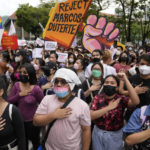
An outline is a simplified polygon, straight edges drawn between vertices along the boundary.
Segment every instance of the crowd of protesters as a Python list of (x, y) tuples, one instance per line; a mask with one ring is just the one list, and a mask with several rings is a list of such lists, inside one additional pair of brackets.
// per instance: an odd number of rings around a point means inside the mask
[[(68, 49), (57, 47), (55, 51), (46, 51), (43, 46), (42, 58), (33, 58), (32, 50), (36, 47), (33, 45), (27, 45), (15, 51), (10, 49), (0, 52), (0, 150), (29, 150), (29, 140), (32, 144), (32, 149), (37, 150), (46, 134), (48, 135), (44, 144), (47, 150), (123, 150), (150, 150), (150, 52), (146, 49), (127, 45), (125, 49), (121, 46), (116, 46), (113, 50), (106, 49), (102, 51), (97, 49), (90, 53), (81, 47), (72, 48)], [(65, 62), (58, 62), (58, 56), (57, 52), (62, 53), (67, 53), (68, 57)], [(53, 121), (50, 131), (47, 129)]]

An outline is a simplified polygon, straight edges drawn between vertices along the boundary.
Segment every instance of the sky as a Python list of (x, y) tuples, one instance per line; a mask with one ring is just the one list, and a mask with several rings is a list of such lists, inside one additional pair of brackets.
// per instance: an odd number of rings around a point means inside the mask
[[(28, 3), (33, 6), (36, 6), (40, 4), (40, 0), (0, 0), (0, 16), (9, 16), (15, 12), (19, 6), (19, 4), (23, 4)], [(111, 13), (114, 13), (114, 6), (113, 6), (108, 9), (103, 12)], [(44, 0), (47, 1), (49, 0)]]

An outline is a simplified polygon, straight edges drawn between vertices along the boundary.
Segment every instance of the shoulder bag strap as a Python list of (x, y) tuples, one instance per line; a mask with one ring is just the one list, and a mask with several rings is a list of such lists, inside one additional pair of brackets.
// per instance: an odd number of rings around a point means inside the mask
[(13, 105), (11, 104), (9, 104), (9, 115), (11, 122), (12, 120), (12, 109)]
[[(42, 147), (45, 148), (45, 144), (48, 137), (49, 132), (51, 128), (54, 124), (57, 119), (56, 119), (52, 121), (49, 125), (46, 133), (42, 141)], [(63, 108), (67, 107), (67, 105), (76, 97), (72, 95), (72, 97), (71, 95), (61, 108), (63, 109)]]
[[(90, 88), (90, 84), (87, 78), (86, 80), (88, 87), (89, 88)], [(92, 91), (90, 95), (92, 100), (94, 97)]]

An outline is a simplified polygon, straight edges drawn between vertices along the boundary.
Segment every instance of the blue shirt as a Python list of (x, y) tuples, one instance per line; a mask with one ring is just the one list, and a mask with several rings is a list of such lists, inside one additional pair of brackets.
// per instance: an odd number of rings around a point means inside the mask
[[(127, 125), (123, 128), (123, 132), (128, 133), (133, 133), (138, 132), (142, 130), (142, 122), (140, 118), (141, 114), (141, 108), (139, 108), (135, 110), (131, 116)], [(144, 115), (146, 116), (150, 116), (150, 105), (148, 105), (145, 111)]]

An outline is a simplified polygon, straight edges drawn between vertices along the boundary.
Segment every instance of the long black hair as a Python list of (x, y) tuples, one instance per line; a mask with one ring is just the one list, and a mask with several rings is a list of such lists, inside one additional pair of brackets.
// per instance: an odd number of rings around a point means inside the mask
[(3, 89), (4, 93), (3, 92), (2, 98), (6, 100), (7, 98), (7, 87), (8, 87), (7, 83), (8, 83), (5, 75), (0, 75), (0, 90)]
[(26, 63), (22, 65), (21, 64), (20, 69), (23, 68), (25, 68), (29, 76), (29, 83), (32, 85), (36, 85), (37, 83), (36, 72), (32, 64), (28, 63)]

